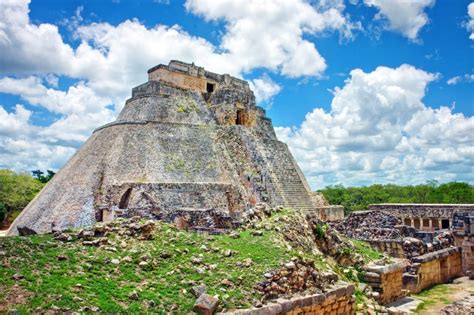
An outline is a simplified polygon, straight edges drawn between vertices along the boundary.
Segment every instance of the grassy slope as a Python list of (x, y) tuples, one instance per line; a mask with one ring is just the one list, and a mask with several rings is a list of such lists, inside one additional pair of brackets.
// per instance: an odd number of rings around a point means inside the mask
[[(144, 241), (131, 238), (126, 240), (126, 244), (121, 244), (124, 239), (112, 234), (110, 238), (116, 251), (105, 248), (87, 247), (76, 241), (65, 243), (54, 240), (51, 236), (13, 237), (0, 239), (0, 251), (4, 251), (6, 255), (0, 258), (0, 312), (3, 301), (8, 301), (7, 297), (17, 283), (30, 295), (23, 305), (4, 305), (5, 311), (13, 307), (25, 312), (30, 312), (39, 307), (43, 310), (50, 309), (54, 306), (78, 311), (82, 306), (97, 306), (101, 312), (142, 312), (146, 310), (165, 313), (175, 303), (176, 313), (185, 313), (192, 309), (195, 299), (190, 292), (193, 285), (206, 283), (209, 294), (221, 296), (222, 307), (229, 308), (247, 307), (260, 298), (260, 294), (252, 288), (261, 280), (264, 273), (275, 268), (292, 257), (301, 255), (314, 260), (321, 270), (330, 267), (331, 261), (322, 256), (312, 253), (301, 253), (284, 242), (281, 234), (272, 229), (264, 231), (263, 236), (251, 236), (252, 230), (239, 230), (240, 238), (232, 238), (228, 235), (218, 235), (214, 236), (178, 231), (173, 226), (159, 222), (155, 240)], [(143, 255), (149, 256), (148, 266), (142, 268), (138, 265)], [(237, 266), (249, 258), (253, 261), (250, 267)], [(16, 281), (11, 278), (16, 273), (24, 276), (24, 280)], [(231, 287), (221, 284), (225, 278), (234, 283)], [(128, 295), (137, 290), (138, 299), (132, 299)], [(268, 219), (270, 225), (275, 224), (275, 219), (283, 213)], [(112, 258), (121, 260), (119, 266), (111, 263)], [(159, 257), (165, 252), (171, 254), (170, 258)], [(228, 257), (223, 253), (227, 250), (231, 250), (233, 254)], [(57, 260), (61, 254), (68, 258), (63, 261)], [(203, 259), (200, 264), (193, 263), (197, 258)], [(133, 259), (129, 262), (122, 259), (128, 256)], [(153, 301), (153, 306), (149, 308), (149, 301)]]

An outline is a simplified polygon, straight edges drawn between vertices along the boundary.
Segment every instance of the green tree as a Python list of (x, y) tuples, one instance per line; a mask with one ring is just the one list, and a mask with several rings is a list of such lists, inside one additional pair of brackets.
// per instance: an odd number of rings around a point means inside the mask
[(2, 203), (0, 201), (0, 222), (1, 222), (5, 219), (7, 215), (7, 211), (6, 206)]
[(55, 172), (51, 170), (47, 170), (46, 176), (45, 174), (44, 176), (44, 172), (40, 170), (35, 170), (33, 171), (32, 172), (32, 176), (36, 179), (42, 183), (47, 183), (55, 174)]
[(328, 186), (321, 191), (330, 204), (338, 204), (344, 206), (346, 212), (361, 210), (367, 209), (370, 204), (381, 203), (474, 203), (474, 187), (467, 183), (459, 182), (453, 182), (441, 184), (434, 180), (430, 180), (426, 184), (422, 184), (414, 186), (402, 186), (391, 184), (382, 185), (377, 184), (366, 187), (345, 187), (342, 185)]
[(5, 220), (10, 221), (20, 213), (23, 209), (35, 196), (42, 188), (45, 184), (26, 173), (17, 173), (11, 170), (3, 169), (0, 172), (0, 202), (7, 211), (3, 210), (3, 218), (0, 222)]

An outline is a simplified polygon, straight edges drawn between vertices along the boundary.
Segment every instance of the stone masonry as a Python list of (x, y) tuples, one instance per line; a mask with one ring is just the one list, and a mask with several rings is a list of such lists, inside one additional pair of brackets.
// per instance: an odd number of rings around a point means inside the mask
[(265, 315), (270, 314), (293, 315), (334, 315), (341, 314), (348, 315), (355, 314), (355, 300), (354, 295), (355, 287), (351, 284), (337, 284), (323, 293), (301, 296), (295, 296), (290, 299), (277, 299), (268, 304), (258, 308), (237, 310), (226, 313), (220, 313), (223, 315)]
[(411, 226), (420, 230), (431, 231), (451, 228), (454, 225), (452, 221), (454, 213), (461, 211), (474, 211), (474, 205), (470, 204), (403, 204), (387, 203), (385, 204), (375, 204), (369, 205), (369, 210), (385, 211), (400, 218), (405, 225)]
[(285, 144), (277, 140), (271, 121), (261, 107), (256, 106), (254, 95), (247, 82), (230, 76), (213, 73), (192, 64), (172, 60), (168, 65), (160, 65), (148, 71), (149, 81), (135, 88), (116, 121), (98, 128), (66, 164), (24, 210), (11, 226), (8, 235), (17, 235), (22, 227), (33, 233), (46, 233), (56, 229), (86, 226), (120, 217), (131, 217), (137, 215), (151, 219), (160, 219), (191, 227), (229, 228), (237, 224), (243, 213), (259, 202), (264, 202), (273, 207), (281, 205), (303, 211), (309, 211), (314, 209), (309, 187), (302, 173)]

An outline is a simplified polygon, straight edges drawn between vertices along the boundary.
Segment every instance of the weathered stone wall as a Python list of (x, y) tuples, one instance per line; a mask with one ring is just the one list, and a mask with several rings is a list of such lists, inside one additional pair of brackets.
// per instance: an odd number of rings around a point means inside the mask
[(462, 276), (462, 271), (461, 250), (457, 247), (453, 247), (444, 249), (431, 253), (412, 258), (412, 263), (410, 266), (408, 273), (404, 274), (403, 278), (404, 288), (413, 293), (417, 293), (436, 284), (445, 283), (454, 278)]
[(470, 204), (374, 204), (369, 206), (369, 210), (385, 211), (397, 216), (403, 220), (403, 224), (411, 226), (421, 230), (430, 231), (441, 229), (447, 229), (452, 227), (452, 218), (455, 212), (460, 211), (474, 211), (474, 205)]
[(333, 221), (342, 220), (344, 217), (344, 206), (332, 205), (333, 206), (315, 207), (312, 211), (316, 212), (319, 218), (324, 221)]
[(456, 245), (462, 247), (462, 252), (463, 272), (467, 275), (472, 279), (474, 279), (474, 211), (459, 211), (454, 214), (453, 219), (453, 229), (455, 237), (455, 241)]
[(355, 299), (353, 295), (354, 291), (354, 285), (341, 284), (335, 286), (324, 293), (302, 296), (296, 296), (289, 299), (278, 299), (259, 308), (232, 311), (224, 314), (235, 315), (255, 315), (274, 314), (297, 315), (332, 315), (341, 314), (348, 315), (355, 314)]
[(408, 260), (400, 260), (387, 265), (381, 265), (371, 264), (364, 267), (365, 272), (364, 275), (364, 281), (371, 286), (373, 291), (377, 293), (374, 296), (380, 304), (387, 304), (405, 296), (407, 292), (403, 288), (403, 279), (402, 277), (408, 264)]
[[(175, 72), (169, 70), (165, 68), (159, 68), (153, 72), (149, 73), (149, 81), (156, 81), (163, 80), (174, 84), (179, 87), (187, 89), (192, 89), (201, 92), (206, 92), (206, 86), (207, 82), (206, 78), (202, 77), (197, 77)], [(217, 82), (212, 81), (213, 83)]]

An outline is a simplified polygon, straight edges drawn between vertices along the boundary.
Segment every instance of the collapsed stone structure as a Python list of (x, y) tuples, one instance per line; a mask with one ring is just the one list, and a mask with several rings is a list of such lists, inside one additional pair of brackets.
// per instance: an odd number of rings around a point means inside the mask
[(386, 304), (399, 299), (409, 293), (417, 293), (436, 284), (448, 282), (464, 274), (474, 278), (474, 205), (398, 204), (380, 204), (368, 206), (370, 210), (354, 212), (343, 220), (331, 222), (332, 226), (347, 236), (368, 242), (374, 247), (396, 258), (392, 264), (373, 264), (365, 267), (364, 281), (371, 286), (380, 304)]
[(385, 204), (374, 204), (369, 206), (369, 210), (387, 213), (400, 219), (407, 227), (405, 231), (410, 230), (415, 231), (414, 237), (422, 240), (426, 243), (432, 243), (433, 238), (444, 232), (452, 233), (454, 244), (462, 249), (462, 263), (464, 273), (474, 279), (474, 204), (403, 204), (387, 203)]
[(96, 222), (112, 220), (116, 217), (138, 216), (175, 222), (184, 226), (226, 228), (234, 226), (242, 214), (257, 203), (264, 202), (272, 206), (281, 205), (303, 211), (315, 209), (306, 180), (285, 144), (277, 140), (271, 121), (263, 108), (256, 106), (254, 95), (247, 82), (230, 76), (210, 72), (201, 67), (172, 60), (168, 65), (160, 65), (148, 70), (148, 82), (132, 89), (132, 94), (116, 121), (98, 128), (87, 141), (24, 210), (8, 230), (8, 235), (16, 235), (21, 228), (30, 233), (48, 233), (53, 227), (61, 229), (72, 227), (89, 226)]
[(388, 212), (400, 218), (404, 224), (423, 231), (431, 231), (451, 228), (453, 225), (453, 215), (457, 212), (463, 211), (474, 212), (474, 205), (470, 204), (409, 204), (385, 203), (383, 204), (375, 204), (369, 205), (369, 210), (384, 211)]

